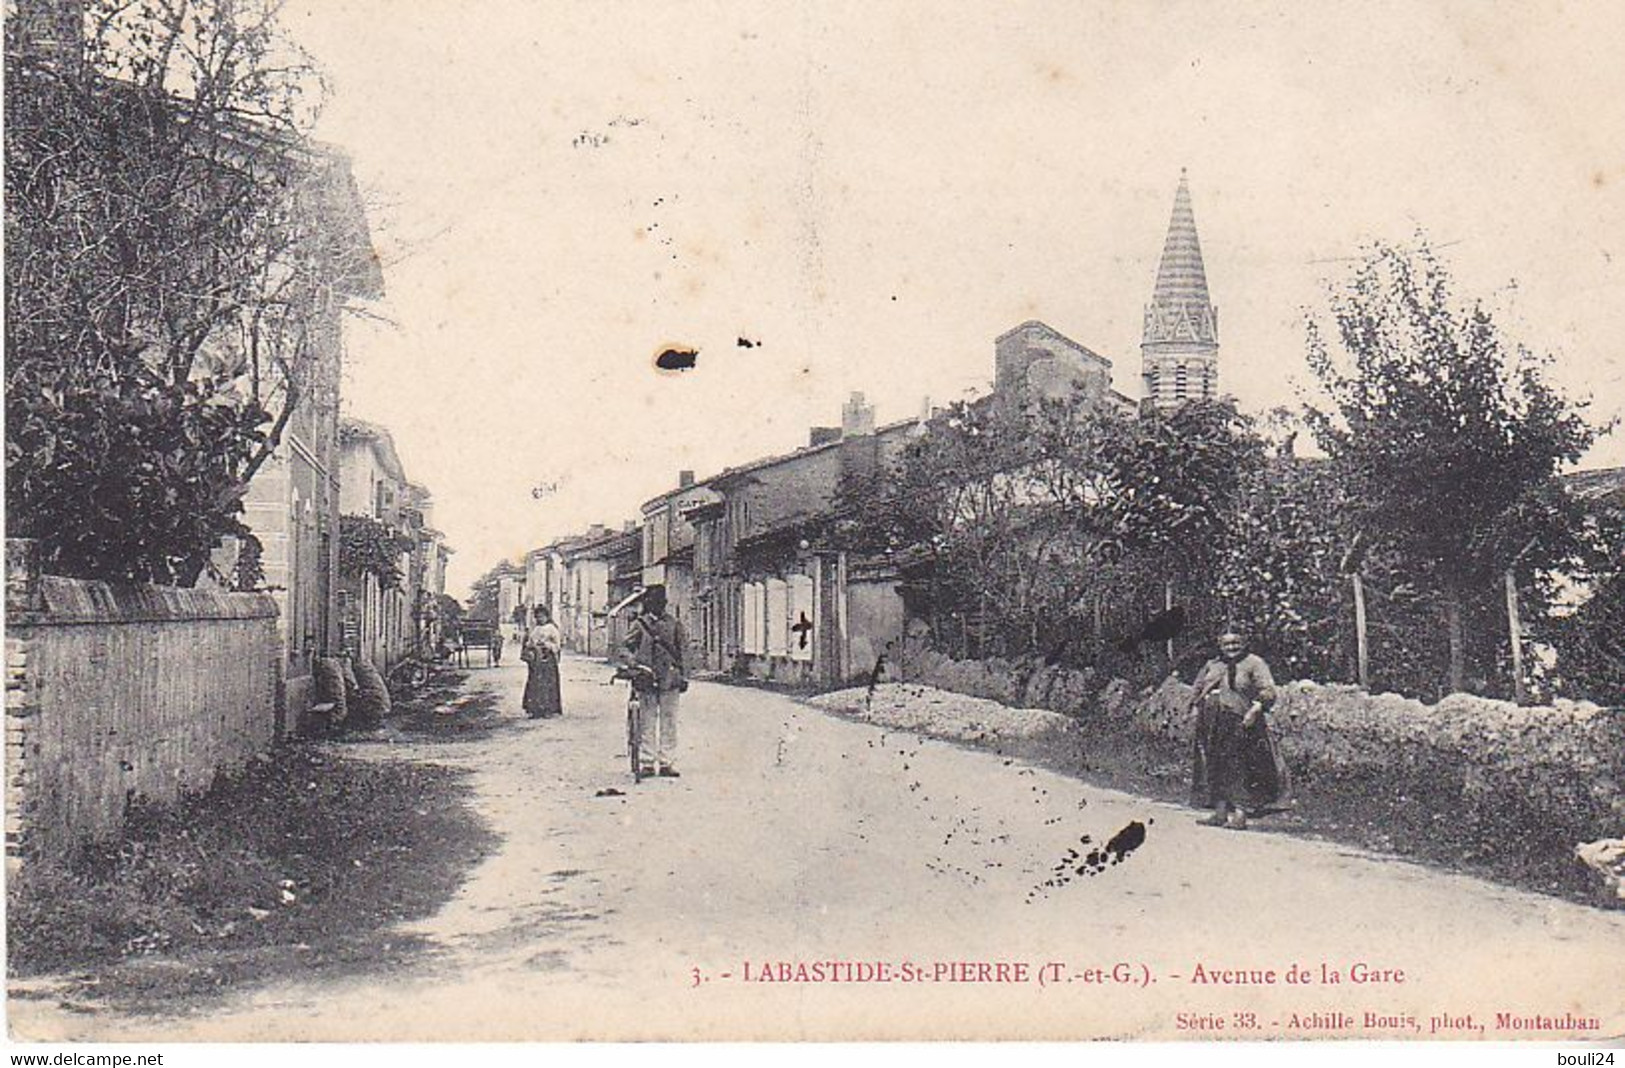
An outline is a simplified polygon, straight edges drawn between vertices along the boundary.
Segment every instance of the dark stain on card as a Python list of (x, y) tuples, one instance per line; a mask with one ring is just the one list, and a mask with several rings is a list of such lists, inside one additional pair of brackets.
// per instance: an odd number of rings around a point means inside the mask
[(1076, 878), (1085, 876), (1094, 877), (1110, 867), (1124, 862), (1133, 852), (1144, 844), (1147, 838), (1147, 825), (1155, 822), (1149, 819), (1143, 823), (1137, 820), (1130, 822), (1110, 838), (1103, 846), (1093, 847), (1093, 839), (1088, 835), (1080, 836), (1078, 846), (1068, 848), (1051, 871), (1050, 876), (1029, 891), (1025, 901), (1030, 904), (1038, 897), (1047, 897), (1049, 892), (1068, 885)]
[(1129, 854), (1142, 845), (1146, 839), (1146, 826), (1139, 821), (1131, 821), (1107, 842), (1104, 849), (1091, 852), (1086, 862), (1097, 872), (1109, 865), (1113, 865), (1123, 862)]
[(696, 366), (699, 353), (697, 349), (680, 346), (667, 346), (660, 351), (655, 360), (656, 369), (671, 372), (679, 372), (691, 370)]
[(760, 347), (762, 343), (760, 340), (753, 340), (740, 335), (737, 340), (737, 345), (739, 348), (750, 349)]

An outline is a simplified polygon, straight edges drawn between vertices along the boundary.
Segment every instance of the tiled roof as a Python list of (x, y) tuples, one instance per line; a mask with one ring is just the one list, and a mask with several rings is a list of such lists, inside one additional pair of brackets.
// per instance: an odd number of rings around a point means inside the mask
[(1583, 499), (1590, 500), (1611, 500), (1625, 504), (1625, 467), (1608, 468), (1578, 471), (1563, 476), (1563, 482), (1570, 492)]
[(1006, 331), (995, 339), (996, 346), (1013, 337), (1024, 332), (1035, 330), (1065, 345), (1089, 359), (1110, 367), (1112, 361), (1040, 320), (1028, 320)]
[(616, 543), (641, 544), (640, 536), (629, 532), (614, 530), (596, 536), (582, 535), (561, 548), (562, 555), (573, 558), (587, 555), (602, 556), (613, 555), (625, 547)]
[(341, 442), (364, 441), (371, 444), (376, 455), (390, 477), (409, 486), (390, 432), (384, 426), (347, 416), (339, 419), (339, 436)]
[[(839, 447), (842, 438), (815, 446), (804, 446), (792, 452), (767, 457), (734, 467), (727, 468), (706, 482), (721, 485), (737, 481), (738, 477)], [(875, 434), (877, 438), (915, 427), (920, 423), (916, 417), (890, 423), (876, 429)]]

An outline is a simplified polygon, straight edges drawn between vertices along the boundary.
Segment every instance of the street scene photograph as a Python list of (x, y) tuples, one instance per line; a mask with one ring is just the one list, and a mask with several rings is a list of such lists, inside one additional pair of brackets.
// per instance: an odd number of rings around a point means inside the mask
[(5, 1042), (17, 1052), (220, 1044), (390, 1059), (423, 1044), (572, 1043), (1180, 1043), (1173, 1055), (1359, 1045), (1461, 1056), (1500, 1046), (1602, 1066), (1625, 1039), (1625, 150), (1625, 6), (1613, 1), (1455, 2), (581, 3), (558, 0), (6, 0), (4, 20)]

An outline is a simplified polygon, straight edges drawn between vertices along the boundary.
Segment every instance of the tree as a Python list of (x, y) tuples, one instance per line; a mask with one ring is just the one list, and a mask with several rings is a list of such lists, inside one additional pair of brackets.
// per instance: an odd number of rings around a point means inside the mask
[(1472, 599), (1486, 595), (1506, 569), (1516, 567), (1525, 575), (1557, 566), (1579, 553), (1583, 520), (1576, 506), (1553, 480), (1560, 466), (1577, 460), (1600, 431), (1585, 421), (1582, 406), (1562, 395), (1544, 376), (1549, 361), (1506, 339), (1481, 302), (1461, 303), (1454, 297), (1448, 272), (1425, 243), (1413, 251), (1378, 244), (1357, 268), (1347, 288), (1330, 299), (1333, 330), (1311, 320), (1307, 356), (1324, 395), (1306, 409), (1310, 428), (1348, 490), (1355, 527), (1404, 558), (1440, 597), (1448, 641), (1448, 688), (1456, 692), (1464, 687), (1468, 649), (1467, 620)]
[(465, 618), (471, 622), (490, 623), (497, 623), (499, 611), (500, 576), (505, 565), (500, 563), (479, 577), (472, 585), (471, 593)]
[(340, 521), (339, 572), (352, 579), (369, 573), (377, 579), (380, 591), (399, 588), (403, 577), (400, 567), (401, 555), (413, 549), (413, 540), (397, 533), (385, 523), (366, 515), (342, 515)]
[[(191, 585), (224, 535), (242, 534), (241, 496), (305, 397), (338, 387), (322, 378), (313, 359), (312, 312), (333, 300), (334, 281), (359, 265), (338, 263), (349, 246), (323, 208), (336, 171), (304, 138), (322, 83), (311, 61), (280, 31), (277, 0), (92, 0), (84, 5), (24, 0), (6, 26), (6, 510), (13, 534), (39, 539), (46, 564), (58, 574)], [(58, 47), (46, 50), (28, 35), (54, 19)]]
[(924, 559), (930, 573), (932, 610), (975, 621), (990, 643), (1005, 654), (1041, 650), (1048, 659), (1077, 659), (1080, 635), (1100, 637), (1104, 605), (1136, 607), (1138, 592), (1154, 584), (1160, 599), (1164, 581), (1182, 575), (1188, 601), (1207, 603), (1216, 564), (1242, 487), (1260, 465), (1264, 447), (1248, 423), (1227, 403), (1192, 403), (1173, 412), (1123, 416), (1082, 393), (1038, 403), (1013, 403), (1002, 397), (952, 406), (932, 420), (891, 469), (842, 488), (830, 536), (834, 544), (849, 551)]
[(1616, 572), (1602, 578), (1585, 604), (1574, 614), (1555, 623), (1551, 636), (1558, 650), (1557, 683), (1565, 695), (1590, 699), (1606, 705), (1618, 706), (1625, 691), (1625, 572)]
[(1281, 455), (1245, 474), (1219, 540), (1207, 593), (1224, 614), (1223, 624), (1245, 631), (1266, 654), (1273, 668), (1281, 677), (1329, 680), (1347, 676), (1347, 607), (1340, 565), (1349, 541), (1340, 525), (1344, 504), (1340, 486), (1326, 463)]
[[(827, 536), (832, 544), (851, 551), (912, 561), (929, 576), (929, 609), (939, 633), (947, 619), (958, 619), (965, 644), (980, 654), (999, 647), (1009, 652), (1032, 644), (1039, 621), (1054, 614), (1055, 572), (1045, 566), (1045, 555), (1057, 547), (1065, 530), (1056, 522), (1055, 471), (1048, 466), (1033, 429), (1041, 415), (996, 397), (973, 403), (958, 402), (937, 414), (890, 468), (841, 485)], [(1040, 467), (1051, 482), (1041, 486)]]
[(1116, 417), (1100, 424), (1099, 453), (1109, 491), (1100, 500), (1101, 528), (1124, 549), (1141, 551), (1156, 559), (1166, 576), (1195, 580), (1212, 570), (1232, 512), (1244, 486), (1264, 461), (1264, 443), (1229, 401), (1191, 401), (1167, 412), (1152, 410), (1135, 417)]
[(460, 625), (465, 613), (463, 605), (450, 595), (441, 593), (435, 595), (435, 607), (442, 624), (448, 631), (454, 630)]

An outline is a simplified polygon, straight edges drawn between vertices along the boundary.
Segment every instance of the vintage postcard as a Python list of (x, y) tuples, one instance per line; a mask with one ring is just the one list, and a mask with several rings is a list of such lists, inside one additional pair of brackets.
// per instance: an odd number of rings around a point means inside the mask
[(1141, 1042), (1539, 1042), (1600, 1052), (1625, 1033), (1625, 290), (1625, 6), (1596, 2), (573, 3), (538, 0), (11, 0), (5, 14), (6, 842), (8, 1033), (12, 1044), (1106, 1040)]

